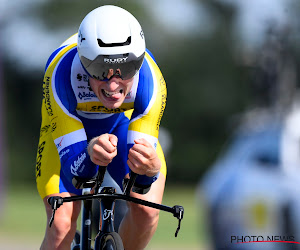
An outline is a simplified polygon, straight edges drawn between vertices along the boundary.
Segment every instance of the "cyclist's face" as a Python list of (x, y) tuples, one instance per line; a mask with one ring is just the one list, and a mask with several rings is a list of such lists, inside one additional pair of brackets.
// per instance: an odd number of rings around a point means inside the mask
[(126, 80), (122, 80), (119, 76), (115, 76), (110, 79), (111, 80), (105, 81), (100, 81), (96, 79), (92, 78), (89, 79), (90, 85), (93, 91), (94, 91), (98, 98), (106, 108), (112, 109), (119, 108), (122, 104), (125, 99), (126, 96), (129, 92), (130, 91), (133, 84), (133, 78)]

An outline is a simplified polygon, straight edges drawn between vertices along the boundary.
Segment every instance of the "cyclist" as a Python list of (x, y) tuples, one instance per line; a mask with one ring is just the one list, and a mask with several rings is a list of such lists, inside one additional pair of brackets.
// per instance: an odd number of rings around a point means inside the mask
[[(108, 173), (122, 189), (122, 180), (129, 177), (130, 169), (138, 175), (132, 196), (161, 204), (165, 184), (166, 170), (164, 155), (158, 140), (159, 127), (166, 103), (166, 83), (152, 55), (145, 47), (145, 39), (141, 26), (132, 14), (119, 7), (107, 5), (91, 11), (83, 20), (77, 33), (62, 44), (50, 57), (46, 65), (43, 87), (42, 120), (37, 157), (36, 172), (37, 187), (46, 209), (48, 223), (52, 212), (46, 200), (51, 196), (59, 195), (64, 197), (82, 194), (72, 184), (73, 177), (93, 178), (99, 166), (108, 166)], [(128, 203), (128, 210), (121, 224), (119, 231), (126, 249), (144, 249), (152, 237), (158, 224), (158, 210)], [(52, 228), (47, 227), (41, 249), (69, 249), (76, 230), (76, 221), (80, 211), (80, 202), (65, 203), (57, 210)]]

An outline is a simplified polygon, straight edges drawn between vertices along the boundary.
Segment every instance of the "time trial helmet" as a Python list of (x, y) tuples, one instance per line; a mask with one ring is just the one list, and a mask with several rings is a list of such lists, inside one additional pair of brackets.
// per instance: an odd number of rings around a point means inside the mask
[(122, 8), (110, 5), (106, 5), (97, 8), (90, 12), (83, 20), (79, 28), (78, 35), (77, 47), (80, 60), (87, 73), (92, 77), (99, 80), (106, 80), (114, 75), (120, 76), (122, 79), (126, 80), (132, 78), (139, 70), (143, 62), (145, 51), (145, 41), (143, 31), (137, 19), (130, 13)]

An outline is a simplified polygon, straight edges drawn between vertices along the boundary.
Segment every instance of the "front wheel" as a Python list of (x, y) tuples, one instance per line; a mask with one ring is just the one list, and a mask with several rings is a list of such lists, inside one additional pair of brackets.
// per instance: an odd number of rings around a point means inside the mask
[(80, 250), (80, 232), (78, 231), (76, 231), (74, 238), (71, 245), (71, 250)]
[(96, 240), (95, 245), (95, 250), (124, 250), (122, 240), (119, 234), (115, 232), (109, 232), (111, 233), (106, 233), (102, 235), (98, 236), (100, 237), (99, 240)]

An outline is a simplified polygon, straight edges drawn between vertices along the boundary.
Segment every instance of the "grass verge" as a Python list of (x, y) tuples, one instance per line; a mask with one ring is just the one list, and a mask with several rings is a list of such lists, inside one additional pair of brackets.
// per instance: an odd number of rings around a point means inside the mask
[[(181, 229), (177, 238), (174, 237), (177, 226), (177, 219), (170, 214), (162, 211), (160, 214), (160, 221), (156, 232), (152, 240), (147, 249), (152, 250), (157, 249), (204, 249), (205, 241), (205, 235), (200, 223), (202, 214), (200, 210), (196, 207), (194, 187), (183, 187), (167, 186), (164, 197), (163, 204), (170, 206), (177, 205), (181, 205), (185, 207), (184, 219), (181, 225)], [(0, 243), (7, 239), (19, 239), (29, 243), (33, 243), (40, 244), (44, 235), (46, 224), (46, 217), (43, 204), (35, 188), (36, 187), (16, 186), (8, 188), (1, 205), (0, 228)]]

